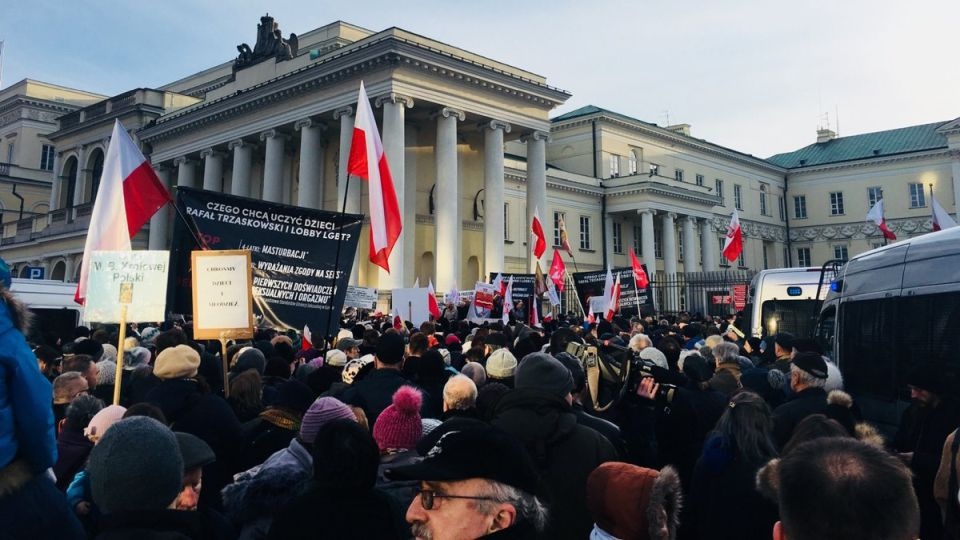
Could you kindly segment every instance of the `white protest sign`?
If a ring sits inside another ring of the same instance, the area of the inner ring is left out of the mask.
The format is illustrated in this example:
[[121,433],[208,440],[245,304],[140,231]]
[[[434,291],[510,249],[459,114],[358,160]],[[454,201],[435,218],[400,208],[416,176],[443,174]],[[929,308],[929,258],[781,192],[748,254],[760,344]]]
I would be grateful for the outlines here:
[[165,320],[167,284],[169,264],[169,251],[95,251],[90,254],[90,271],[85,308],[85,320],[92,322],[111,323],[121,323],[121,291],[130,293],[125,320],[137,322],[153,322]]
[[429,320],[428,293],[426,288],[401,288],[392,290],[392,304],[394,312],[398,312],[403,320],[409,321],[418,326],[422,323]]
[[253,333],[252,296],[252,272],[250,250],[224,250],[222,251],[192,251],[192,269],[194,328],[194,338],[199,339],[251,338]]
[[374,288],[369,288],[354,286],[347,287],[344,303],[344,307],[353,307],[365,309],[376,309],[376,305],[378,300],[378,290]]

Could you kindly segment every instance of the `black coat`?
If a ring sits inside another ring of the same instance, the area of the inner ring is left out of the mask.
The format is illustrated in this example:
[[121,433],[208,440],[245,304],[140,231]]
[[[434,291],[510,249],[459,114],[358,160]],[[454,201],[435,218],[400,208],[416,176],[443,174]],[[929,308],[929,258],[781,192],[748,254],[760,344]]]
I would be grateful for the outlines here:
[[298,430],[286,428],[275,424],[261,416],[242,424],[243,435],[246,442],[242,459],[241,469],[247,469],[262,463],[274,453],[288,447],[290,443],[298,434]]
[[66,491],[76,474],[84,468],[88,457],[93,447],[93,443],[85,436],[81,430],[65,426],[57,440],[57,461],[53,467],[57,487],[62,491]]
[[544,537],[560,539],[567,538],[580,540],[588,537],[594,523],[585,505],[587,476],[600,464],[617,459],[616,451],[611,443],[597,431],[579,424],[569,405],[561,398],[541,391],[530,389],[515,389],[504,395],[496,407],[492,424],[515,436],[526,447],[538,468],[548,494],[550,518]]
[[[393,369],[376,369],[361,380],[357,382],[343,394],[343,401],[348,404],[360,407],[364,410],[371,428],[382,411],[392,403],[392,396],[402,385],[415,386],[412,382],[405,378],[400,371]],[[428,405],[429,395],[424,395],[421,410],[422,415],[429,417]]]
[[401,517],[406,509],[400,509],[390,497],[375,488],[361,493],[346,493],[335,487],[311,484],[305,491],[290,502],[275,516],[267,538],[281,540],[312,539],[333,539],[356,540],[379,539],[387,540],[409,538],[409,529]]
[[244,439],[241,425],[226,401],[220,397],[210,394],[203,394],[197,382],[189,379],[163,380],[146,395],[146,401],[159,407],[173,430],[193,434],[206,442],[217,456],[217,461],[203,467],[203,489],[200,495],[200,506],[221,510],[220,491],[232,479],[232,475],[240,470]]
[[793,394],[790,400],[776,408],[773,413],[774,427],[774,439],[780,449],[790,440],[797,425],[806,417],[815,414],[824,414],[827,409],[827,394],[823,388],[807,388],[800,392]]
[[605,437],[614,447],[617,453],[618,459],[625,460],[628,454],[626,444],[617,425],[609,421],[586,412],[582,404],[575,402],[572,406],[572,410],[576,417],[579,424],[595,430]]
[[223,524],[209,518],[203,512],[172,510],[153,510],[124,512],[104,516],[101,520],[101,529],[95,540],[223,540],[236,537],[232,530],[225,528]]

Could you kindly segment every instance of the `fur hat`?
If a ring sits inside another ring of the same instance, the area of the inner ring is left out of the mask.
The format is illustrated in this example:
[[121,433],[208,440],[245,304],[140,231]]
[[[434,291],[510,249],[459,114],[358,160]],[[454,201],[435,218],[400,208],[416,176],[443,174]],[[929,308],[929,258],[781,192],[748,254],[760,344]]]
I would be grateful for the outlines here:
[[316,399],[303,416],[300,428],[300,439],[304,442],[312,444],[321,427],[331,421],[335,420],[344,419],[356,421],[356,416],[348,406],[336,398],[330,397],[321,397]]
[[116,362],[111,360],[101,360],[95,364],[97,364],[99,372],[97,384],[99,385],[111,385],[115,384]]
[[124,369],[131,370],[135,369],[138,367],[148,365],[151,357],[150,350],[144,347],[136,347],[124,351]]
[[507,348],[500,348],[491,353],[487,359],[485,368],[487,377],[497,379],[506,379],[514,376],[518,363],[513,354]]
[[103,353],[98,361],[111,361],[116,362],[117,354],[118,352],[116,347],[109,343],[103,345]]
[[109,429],[91,451],[87,468],[93,500],[106,515],[124,511],[149,510],[164,510],[174,501],[182,486],[183,462],[176,437],[168,427],[151,418],[140,416],[120,420]]
[[[679,524],[679,516],[682,503],[682,494],[679,474],[669,465],[658,471],[620,462],[609,462],[601,465],[590,474],[587,481],[586,505],[598,528],[613,537],[625,539],[652,539],[660,537],[659,531],[666,525],[669,539],[675,538]],[[662,522],[661,507],[666,515],[666,524]]]
[[423,432],[422,422],[419,411],[422,403],[422,395],[420,391],[410,386],[401,386],[393,395],[391,404],[376,419],[373,430],[373,436],[381,450],[392,449],[414,449]]
[[196,376],[198,368],[200,364],[200,357],[197,351],[188,345],[183,344],[173,347],[169,347],[163,350],[157,357],[153,372],[156,377],[163,379],[192,378]]

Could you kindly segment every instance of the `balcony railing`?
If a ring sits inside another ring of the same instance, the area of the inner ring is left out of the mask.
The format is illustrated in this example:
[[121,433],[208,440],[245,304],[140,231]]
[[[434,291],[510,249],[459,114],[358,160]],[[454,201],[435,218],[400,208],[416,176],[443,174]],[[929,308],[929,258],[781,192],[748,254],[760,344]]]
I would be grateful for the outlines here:
[[3,225],[2,234],[0,238],[0,245],[5,246],[42,239],[48,237],[68,234],[85,232],[89,226],[90,216],[92,208],[92,204],[84,204],[73,208],[59,209],[43,214],[39,214],[26,218],[9,222]]

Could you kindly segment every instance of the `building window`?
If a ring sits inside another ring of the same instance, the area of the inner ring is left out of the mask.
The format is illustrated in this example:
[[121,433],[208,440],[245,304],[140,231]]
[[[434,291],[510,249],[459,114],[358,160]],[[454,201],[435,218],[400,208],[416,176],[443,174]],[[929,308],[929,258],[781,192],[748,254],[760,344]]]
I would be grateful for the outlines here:
[[743,210],[742,203],[742,189],[740,185],[734,184],[734,202],[736,210]]
[[683,234],[678,235],[677,244],[678,259],[681,263],[684,259],[684,255]]
[[580,216],[580,250],[591,250],[590,225],[590,216]]
[[682,182],[684,181],[684,171],[681,169],[675,169],[675,180]]
[[764,242],[762,247],[763,265],[763,269],[769,269],[769,257],[768,250],[769,246],[767,242]]
[[633,154],[628,157],[628,170],[630,175],[636,175],[638,171],[638,164],[637,159]]
[[510,231],[509,208],[509,203],[504,203],[503,214],[503,224],[504,240],[509,242],[510,238]]
[[612,227],[613,252],[617,254],[623,254],[622,229],[622,223],[618,222],[613,222]]
[[786,221],[786,213],[784,197],[778,195],[778,205],[780,221]]
[[610,156],[610,177],[620,177],[620,156],[614,154]]
[[657,220],[654,225],[654,252],[655,258],[659,259],[663,259],[662,246],[662,241],[661,237],[662,233],[662,227],[659,223],[659,220]]
[[720,206],[725,206],[724,193],[724,183],[722,179],[715,179],[715,190],[716,194],[720,201]]
[[7,158],[6,162],[12,164],[13,162],[13,158],[15,146],[15,142],[10,142],[8,145]]
[[876,249],[884,246],[885,245],[881,242],[873,242],[871,245],[871,249]]
[[828,195],[830,196],[831,211],[831,215],[844,215],[843,196],[842,192],[832,192]]
[[55,148],[50,145],[43,145],[42,148],[40,168],[43,170],[52,171],[54,167],[54,162]]
[[787,247],[783,247],[782,252],[782,258],[783,256],[782,263],[784,267],[786,267],[790,266],[790,264],[788,260],[789,258],[789,252]]
[[696,184],[698,186],[704,186],[704,175],[700,174],[697,174],[695,178]]
[[810,248],[797,248],[797,256],[798,266],[803,267],[807,267],[811,266],[811,252]]
[[760,207],[761,215],[768,215],[767,200],[767,185],[760,185]]
[[724,236],[718,237],[719,247],[718,253],[720,253],[720,267],[729,267],[729,263],[728,259],[724,256],[722,254],[726,239]]
[[925,206],[925,194],[923,184],[919,183],[909,183],[909,190],[911,208],[919,208]]
[[636,255],[640,256],[642,252],[642,230],[640,225],[635,224],[633,227],[633,248]]
[[848,261],[848,247],[845,245],[834,245],[834,258],[843,261]]
[[745,249],[742,249],[738,257],[738,266],[742,268],[746,267],[745,262]]
[[795,218],[798,219],[806,219],[807,217],[806,202],[805,195],[798,196],[794,196]]
[[564,221],[564,214],[561,212],[554,212],[553,217],[553,221],[554,225],[553,230],[553,247],[562,247],[561,229]]
[[871,210],[882,197],[882,189],[879,187],[869,187],[868,190],[868,206]]
[[649,167],[649,177],[659,176],[660,174],[659,169],[659,165],[657,164],[651,163]]

